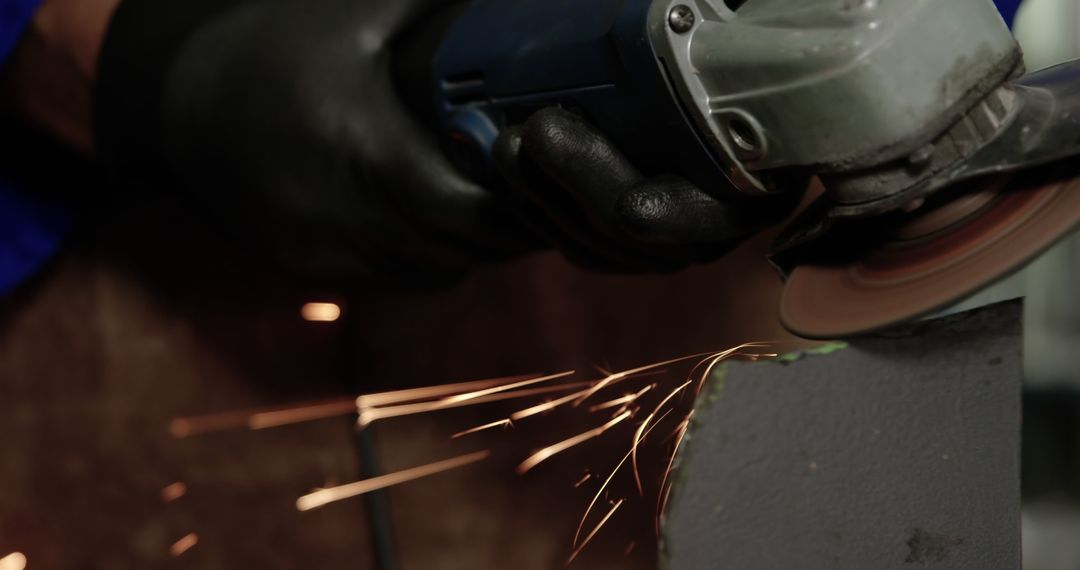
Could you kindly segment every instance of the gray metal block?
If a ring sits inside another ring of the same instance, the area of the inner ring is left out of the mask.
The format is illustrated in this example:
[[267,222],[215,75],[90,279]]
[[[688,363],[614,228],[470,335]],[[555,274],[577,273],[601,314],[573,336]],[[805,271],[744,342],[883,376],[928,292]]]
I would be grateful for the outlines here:
[[789,363],[733,363],[727,368],[722,390],[712,403],[702,404],[686,456],[682,458],[683,479],[664,529],[669,568],[673,570],[839,569],[870,570],[897,568],[966,569],[1018,568],[1020,564],[1020,459],[1021,305],[1016,301],[920,324],[884,337],[862,339],[827,355],[810,355]]

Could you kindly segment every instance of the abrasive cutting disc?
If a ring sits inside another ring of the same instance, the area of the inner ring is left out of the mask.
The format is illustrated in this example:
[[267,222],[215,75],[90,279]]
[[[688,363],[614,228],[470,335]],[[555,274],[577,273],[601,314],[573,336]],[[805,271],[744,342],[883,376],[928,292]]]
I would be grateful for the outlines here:
[[1001,177],[983,182],[979,190],[959,196],[943,206],[916,213],[891,230],[882,244],[850,262],[798,266],[790,275],[783,292],[779,317],[789,330],[805,338],[828,339],[851,337],[907,321],[951,305],[1021,268],[1080,225],[1080,178],[1053,178],[1029,174],[1012,179]]

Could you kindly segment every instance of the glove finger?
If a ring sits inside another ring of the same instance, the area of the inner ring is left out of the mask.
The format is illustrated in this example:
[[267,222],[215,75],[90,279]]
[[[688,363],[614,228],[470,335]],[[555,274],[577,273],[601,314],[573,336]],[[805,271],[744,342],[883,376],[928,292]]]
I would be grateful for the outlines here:
[[582,118],[562,109],[553,107],[538,111],[526,123],[522,141],[528,154],[545,173],[567,190],[570,196],[587,215],[595,227],[617,240],[625,239],[617,222],[616,208],[622,195],[642,182],[643,177],[624,155],[615,148],[608,139]]
[[523,147],[524,127],[516,126],[504,130],[496,140],[494,151],[497,167],[513,189],[519,210],[528,223],[557,247],[576,265],[607,272],[636,272],[668,264],[661,260],[652,259],[609,239],[596,231],[579,206],[560,185],[535,164]]
[[643,243],[661,246],[677,246],[701,244],[715,244],[739,240],[781,218],[790,210],[786,203],[768,197],[757,197],[736,201],[719,201],[684,179],[673,176],[662,176],[645,181],[621,196],[616,210],[619,222],[625,230]]

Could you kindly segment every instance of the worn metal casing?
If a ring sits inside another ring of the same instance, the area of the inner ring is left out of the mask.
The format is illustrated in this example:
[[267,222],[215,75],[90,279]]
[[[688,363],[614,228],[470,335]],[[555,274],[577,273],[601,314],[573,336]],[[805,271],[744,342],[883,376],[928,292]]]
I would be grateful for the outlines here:
[[1021,62],[1019,48],[990,0],[748,0],[735,12],[722,0],[697,0],[690,2],[698,16],[693,30],[681,34],[656,23],[681,2],[677,0],[653,5],[653,41],[661,58],[668,59],[681,78],[674,83],[701,129],[754,179],[760,171],[797,166],[822,171],[852,170],[877,165],[910,154],[934,139],[1008,78]]

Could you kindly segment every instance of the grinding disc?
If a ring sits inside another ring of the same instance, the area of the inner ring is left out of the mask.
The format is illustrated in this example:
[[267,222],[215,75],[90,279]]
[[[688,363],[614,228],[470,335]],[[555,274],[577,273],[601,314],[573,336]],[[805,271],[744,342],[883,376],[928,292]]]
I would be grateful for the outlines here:
[[894,229],[886,242],[856,260],[846,263],[799,266],[790,274],[781,299],[780,316],[784,326],[797,335],[813,339],[837,339],[862,334],[907,321],[953,304],[1021,268],[1080,225],[1080,178],[1052,179],[1026,176],[1022,179],[997,178],[986,182],[983,189],[959,197],[943,207],[915,215]]

